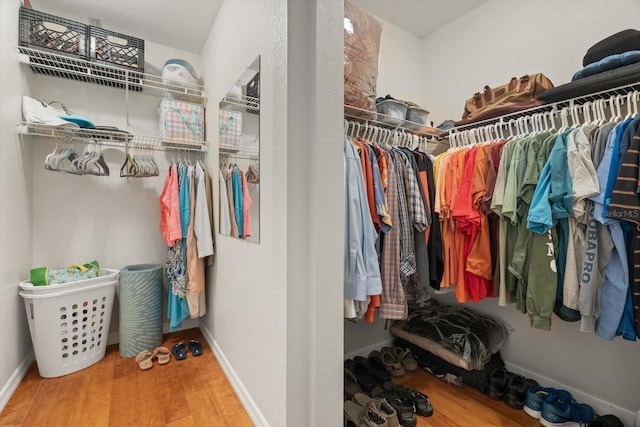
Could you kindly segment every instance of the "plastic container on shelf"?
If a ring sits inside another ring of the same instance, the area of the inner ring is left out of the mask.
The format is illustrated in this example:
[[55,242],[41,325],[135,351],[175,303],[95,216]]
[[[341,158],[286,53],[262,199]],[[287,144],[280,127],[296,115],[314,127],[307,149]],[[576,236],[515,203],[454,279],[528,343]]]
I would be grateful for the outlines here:
[[429,111],[416,107],[410,106],[407,109],[405,120],[403,127],[413,130],[418,130],[425,126],[426,126],[428,117],[429,115]]
[[21,290],[19,294],[23,298],[30,332],[40,376],[46,378],[63,376],[86,368],[101,360],[105,355],[116,286],[119,278],[119,271],[114,269],[102,269],[99,277],[56,285],[36,286],[26,280],[19,284]]
[[407,112],[407,105],[394,99],[386,99],[375,104],[378,114],[377,121],[393,126],[399,126],[404,123]]

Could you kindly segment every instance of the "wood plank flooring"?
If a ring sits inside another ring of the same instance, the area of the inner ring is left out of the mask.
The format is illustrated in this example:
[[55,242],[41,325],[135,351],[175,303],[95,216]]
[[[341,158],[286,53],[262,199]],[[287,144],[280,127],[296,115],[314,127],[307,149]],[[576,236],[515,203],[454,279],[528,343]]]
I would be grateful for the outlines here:
[[0,415],[0,426],[45,427],[127,426],[216,427],[249,427],[253,424],[212,352],[198,328],[166,335],[163,345],[168,348],[181,340],[198,339],[203,345],[203,355],[195,358],[188,352],[186,360],[176,361],[173,357],[168,365],[154,364],[153,369],[141,371],[133,358],[122,358],[119,354],[117,345],[109,346],[104,359],[84,370],[58,378],[44,379],[39,376],[36,364],[33,365]]
[[[108,347],[105,358],[87,369],[60,378],[44,379],[39,376],[35,363],[31,368],[0,415],[0,426],[31,427],[143,426],[198,427],[247,427],[253,424],[199,330],[193,329],[167,335],[163,345],[169,348],[180,340],[197,339],[203,344],[203,356],[195,358],[189,352],[186,360],[178,361],[174,359],[167,365],[154,364],[152,369],[145,371],[139,369],[133,358],[121,358],[116,345]],[[393,380],[419,390],[428,395],[434,407],[434,416],[426,418],[418,416],[418,427],[533,427],[541,424],[520,410],[515,410],[498,401],[494,401],[469,386],[457,387],[446,383],[420,369]]]

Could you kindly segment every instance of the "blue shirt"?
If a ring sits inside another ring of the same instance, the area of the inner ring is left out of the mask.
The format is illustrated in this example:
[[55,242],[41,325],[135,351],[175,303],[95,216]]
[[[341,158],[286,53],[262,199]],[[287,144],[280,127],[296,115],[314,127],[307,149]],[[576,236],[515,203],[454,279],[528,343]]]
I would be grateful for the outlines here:
[[235,166],[232,173],[231,180],[232,188],[233,192],[234,206],[234,214],[237,225],[239,237],[243,237],[243,230],[243,192],[241,178],[241,173],[239,168]]
[[345,190],[346,202],[345,223],[344,282],[344,298],[367,302],[368,295],[378,295],[382,293],[382,286],[378,261],[375,246],[377,235],[371,219],[360,159],[356,148],[347,137],[344,142],[345,166]]

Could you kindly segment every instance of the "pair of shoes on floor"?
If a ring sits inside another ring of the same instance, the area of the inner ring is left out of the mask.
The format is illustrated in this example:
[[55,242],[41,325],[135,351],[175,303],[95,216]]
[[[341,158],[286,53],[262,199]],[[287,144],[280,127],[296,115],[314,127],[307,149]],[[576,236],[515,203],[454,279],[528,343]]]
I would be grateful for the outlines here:
[[406,427],[413,427],[417,424],[416,414],[426,417],[433,415],[433,407],[428,397],[424,394],[414,389],[389,381],[384,383],[382,388],[377,388],[371,393],[373,397],[383,397],[393,406],[397,413],[400,424]]
[[344,401],[344,412],[346,422],[350,421],[357,426],[368,426],[372,425],[374,426],[399,427],[399,422],[396,410],[383,398],[372,398],[362,393],[356,393],[351,401]]
[[186,344],[182,341],[176,344],[172,347],[171,352],[177,360],[182,360],[186,359],[187,355],[187,349],[191,352],[194,357],[201,356],[203,352],[201,343],[196,340],[188,340],[190,341]]
[[380,362],[392,376],[398,377],[404,375],[406,371],[414,371],[419,367],[410,349],[399,347],[384,347],[379,351],[370,352],[369,359],[374,359]]
[[[589,405],[577,403],[570,393],[565,390],[559,390],[552,388],[546,388],[538,386],[529,390],[527,394],[524,410],[528,415],[538,419],[542,425],[547,427],[570,426],[585,426],[589,425],[596,420],[595,414],[593,410]],[[605,426],[609,426],[609,424],[601,424]]]
[[160,365],[166,364],[170,362],[171,355],[169,351],[166,347],[156,347],[153,351],[149,350],[144,350],[136,356],[135,360],[141,370],[147,370],[153,367],[153,360],[156,359]]
[[350,369],[358,381],[363,390],[369,392],[374,388],[377,383],[381,384],[390,380],[390,374],[380,359],[373,357],[366,358],[362,356],[357,356],[352,359],[354,360],[348,359],[345,362],[345,368]]
[[499,368],[494,370],[490,373],[487,386],[484,393],[494,400],[503,400],[506,405],[515,409],[523,409],[525,402],[528,390],[538,386],[536,381],[508,371],[504,368]]

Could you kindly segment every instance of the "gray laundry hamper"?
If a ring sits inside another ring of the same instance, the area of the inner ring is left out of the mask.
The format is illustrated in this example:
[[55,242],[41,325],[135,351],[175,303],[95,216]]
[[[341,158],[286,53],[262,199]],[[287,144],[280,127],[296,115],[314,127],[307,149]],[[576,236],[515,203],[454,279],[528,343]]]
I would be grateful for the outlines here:
[[128,265],[120,271],[119,302],[119,350],[122,357],[133,357],[144,350],[152,350],[163,342],[162,327],[163,283],[162,266],[152,264]]

